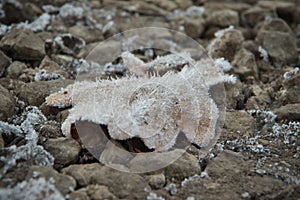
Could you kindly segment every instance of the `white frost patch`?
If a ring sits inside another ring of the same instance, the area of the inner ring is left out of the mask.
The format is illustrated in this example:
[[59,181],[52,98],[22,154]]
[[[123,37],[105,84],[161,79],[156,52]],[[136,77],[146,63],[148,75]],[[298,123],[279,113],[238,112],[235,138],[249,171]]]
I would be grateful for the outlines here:
[[188,8],[185,11],[177,9],[168,15],[167,16],[168,19],[171,20],[180,18],[185,17],[197,17],[202,16],[205,11],[205,8],[202,6],[192,6]]
[[33,32],[44,31],[49,24],[51,19],[51,17],[48,13],[44,13],[32,22],[31,23],[25,22],[19,23],[17,26],[17,28],[24,28],[31,29]]
[[269,57],[268,53],[265,49],[260,46],[259,45],[258,50],[260,53],[261,58],[262,57],[264,61],[269,62]]
[[148,196],[147,195],[147,200],[166,200],[164,198],[159,196],[155,193],[154,192],[150,192]]
[[83,18],[83,14],[84,12],[83,8],[74,6],[72,4],[66,3],[68,4],[64,4],[60,9],[59,12],[59,16],[63,18],[64,19],[72,18],[73,19],[81,19]]
[[215,62],[218,68],[222,70],[224,72],[225,72],[229,71],[232,67],[233,66],[229,63],[230,62],[226,60],[222,57],[223,58],[217,58]]
[[61,74],[55,73],[49,73],[44,69],[39,70],[36,74],[35,73],[34,80],[35,82],[42,81],[54,80],[59,79],[65,79]]
[[24,199],[39,200],[37,199],[58,200],[63,200],[64,198],[60,192],[57,189],[50,181],[46,181],[45,178],[41,178],[37,179],[31,179],[28,181],[24,181],[20,183],[19,183],[13,188],[8,189],[6,188],[0,189],[0,199],[14,199],[19,200]]
[[7,3],[14,5],[16,8],[21,9],[23,8],[23,5],[17,0],[6,0],[6,4]]
[[295,75],[299,73],[299,68],[297,67],[292,70],[288,72],[287,72],[283,75],[284,79],[289,79],[293,77]]

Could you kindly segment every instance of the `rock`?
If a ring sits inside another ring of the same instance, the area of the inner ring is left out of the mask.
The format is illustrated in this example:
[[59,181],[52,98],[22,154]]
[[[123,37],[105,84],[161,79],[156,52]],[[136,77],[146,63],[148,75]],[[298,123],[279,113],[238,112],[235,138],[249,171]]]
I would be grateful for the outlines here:
[[241,18],[243,23],[252,27],[253,27],[258,23],[262,21],[267,17],[269,17],[273,16],[272,12],[270,10],[261,8],[259,7],[253,7],[243,12]]
[[281,96],[281,101],[286,104],[287,103],[291,104],[296,103],[300,103],[300,86],[299,88],[300,82],[300,73],[297,73],[297,74],[289,78],[285,78],[283,82],[284,91],[282,97]]
[[11,59],[7,56],[1,51],[0,52],[0,76],[1,78],[4,74],[5,70],[11,62]]
[[15,100],[14,98],[8,90],[1,85],[0,86],[0,121],[4,121],[8,118],[12,116],[14,113],[15,104]]
[[5,142],[2,136],[2,132],[0,135],[0,149],[3,149],[5,146]]
[[224,28],[230,26],[230,25],[234,25],[235,26],[239,24],[239,17],[238,12],[231,10],[219,10],[221,11],[216,11],[211,14],[207,19],[207,24],[211,26],[219,26]]
[[70,194],[70,200],[90,200],[90,199],[86,193],[86,188],[82,188],[78,190],[77,190]]
[[256,63],[255,56],[249,51],[243,48],[241,48],[236,54],[233,61],[232,62],[234,74],[235,73],[242,79],[240,80],[245,80],[250,76],[252,76],[256,78],[257,80],[259,77],[258,72],[258,68]]
[[272,92],[270,88],[262,88],[261,86],[257,85],[253,85],[250,87],[251,93],[254,95],[247,99],[247,101],[245,107],[246,110],[265,110],[268,104],[272,103],[270,95]]
[[237,133],[240,135],[248,135],[252,134],[255,130],[256,128],[256,124],[255,119],[246,112],[244,111],[235,111],[231,112],[226,112],[226,116],[224,124],[224,128],[231,132]]
[[45,100],[46,97],[50,95],[50,94],[59,90],[62,88],[66,87],[68,85],[73,83],[73,81],[71,80],[49,80],[51,81],[46,81],[34,82],[23,84],[23,86],[19,88],[16,88],[16,91],[19,97],[27,102],[31,105],[38,106],[42,104]]
[[162,174],[156,174],[147,176],[146,179],[148,179],[148,182],[151,187],[151,188],[156,189],[160,189],[164,187],[166,183],[165,177],[164,174],[160,173]]
[[179,159],[168,166],[164,169],[164,170],[166,177],[173,177],[179,180],[183,180],[183,179],[196,174],[199,174],[201,170],[198,159],[193,155],[188,153],[184,153]]
[[54,179],[54,184],[57,189],[64,195],[65,195],[71,192],[76,186],[76,182],[74,178],[70,176],[62,174],[60,174],[55,170],[52,168],[44,166],[31,166],[27,175],[26,179],[29,180],[30,178],[34,178],[39,179],[37,178],[43,177],[47,180],[52,179],[50,178]]
[[104,185],[108,187],[109,191],[113,192],[113,194],[119,198],[142,199],[146,199],[146,193],[144,192],[144,188],[148,187],[145,180],[140,176],[136,174],[125,173],[107,167],[97,163],[92,164],[76,165],[72,165],[62,170],[63,173],[73,176],[76,180],[79,186],[85,186],[89,184],[93,184]]
[[[69,74],[63,70],[62,69],[57,63],[53,61],[47,56],[46,55],[39,66],[40,71],[41,70],[45,70],[49,77],[48,79],[55,78],[56,76],[60,78],[60,79],[69,78],[70,78]],[[47,78],[46,76],[45,78]]]
[[107,199],[114,200],[119,199],[115,196],[109,191],[107,186],[99,185],[90,185],[86,187],[86,192],[90,199],[96,200],[100,200]]
[[201,18],[195,18],[197,19],[191,18],[185,18],[184,23],[184,29],[187,35],[193,38],[197,38],[201,36],[205,29],[205,21]]
[[214,58],[218,58],[223,57],[228,60],[231,61],[235,58],[234,57],[240,48],[244,39],[241,31],[234,29],[230,29],[232,30],[224,30],[226,31],[220,33],[216,33],[217,37],[213,40],[208,48],[209,50],[209,54]]
[[91,163],[93,164],[75,165],[71,165],[67,167],[62,169],[61,172],[64,174],[70,175],[70,176],[74,177],[77,183],[78,187],[83,187],[88,185],[89,184],[90,184],[92,177],[96,172],[96,171],[100,171],[103,166],[104,165],[102,165],[98,163]]
[[180,9],[185,10],[190,7],[193,6],[193,2],[190,0],[174,0],[174,1]]
[[14,61],[7,69],[7,77],[11,78],[12,79],[18,79],[19,77],[27,67],[26,64],[23,63],[18,61]]
[[74,139],[68,138],[58,138],[56,139],[48,139],[43,145],[46,150],[51,154],[52,154],[55,159],[54,164],[57,169],[61,169],[62,167],[67,166],[74,163],[78,160],[78,156],[81,149],[81,148],[78,142],[77,143]]
[[205,7],[208,12],[211,13],[211,11],[220,10],[231,10],[239,12],[239,13],[250,8],[252,6],[245,1],[244,0],[242,4],[240,1],[236,2],[223,2],[221,3],[217,1],[216,2],[212,1],[209,1],[205,2]]
[[177,7],[176,3],[174,1],[170,0],[161,1],[159,0],[148,0],[147,3],[153,4],[160,8],[161,8],[168,11],[172,11],[176,9]]
[[255,28],[256,34],[259,34],[260,32],[267,31],[272,31],[270,32],[276,31],[281,32],[288,33],[292,34],[293,33],[291,29],[287,23],[283,20],[279,18],[275,18],[273,19],[269,19],[265,20],[257,25]]
[[236,84],[232,85],[233,84],[225,84],[226,96],[226,108],[229,109],[233,109],[242,108],[244,104],[244,97],[245,99],[243,92],[243,83],[239,80],[237,80]]
[[18,23],[26,20],[24,10],[23,4],[21,4],[18,0],[14,1],[4,0],[2,4],[2,8],[5,14],[4,16],[6,16],[0,21],[2,21],[6,24]]
[[7,34],[3,37],[0,43],[0,48],[15,59],[26,60],[40,60],[44,57],[45,53],[45,49],[44,42],[36,35],[30,30],[28,29],[13,29]]
[[88,27],[88,26],[77,25],[72,27],[69,30],[70,33],[75,36],[84,39],[86,43],[90,43],[103,40],[103,36],[100,30],[93,28]]
[[291,121],[299,121],[300,119],[300,105],[299,103],[297,104],[288,104],[279,108],[274,110],[273,112],[277,115],[277,119],[279,120],[283,120],[285,119]]
[[235,176],[243,173],[243,170],[247,170],[248,166],[247,168],[248,163],[245,160],[245,156],[244,158],[241,154],[226,150],[220,154],[216,157],[209,161],[209,162],[205,170],[206,173],[207,171],[208,176],[214,179],[217,179],[225,177],[229,175],[233,175],[234,174]]
[[298,52],[296,42],[296,40],[291,34],[283,32],[275,31],[260,31],[257,37],[261,45],[267,52],[271,60],[276,67],[280,67],[283,65],[296,65],[298,60]]

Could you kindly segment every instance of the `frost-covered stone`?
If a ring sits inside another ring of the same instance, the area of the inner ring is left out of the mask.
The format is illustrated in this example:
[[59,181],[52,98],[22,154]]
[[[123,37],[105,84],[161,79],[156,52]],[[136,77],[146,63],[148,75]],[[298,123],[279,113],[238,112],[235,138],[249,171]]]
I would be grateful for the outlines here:
[[1,85],[0,86],[0,120],[5,120],[13,115],[14,111],[15,103],[15,101],[11,93],[5,88]]

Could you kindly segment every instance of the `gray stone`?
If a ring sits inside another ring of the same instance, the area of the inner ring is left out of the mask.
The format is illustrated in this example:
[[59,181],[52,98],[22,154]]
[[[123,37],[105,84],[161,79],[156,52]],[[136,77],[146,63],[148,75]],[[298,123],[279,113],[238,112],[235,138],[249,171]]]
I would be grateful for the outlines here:
[[271,31],[271,32],[275,31],[288,33],[292,34],[293,33],[291,29],[287,23],[283,20],[279,18],[275,18],[271,19],[265,20],[264,21],[256,25],[255,30],[256,34],[258,34],[263,31]]
[[10,65],[11,59],[7,56],[1,51],[0,52],[0,77],[2,77],[5,71],[6,67],[8,67],[9,63]]
[[218,10],[220,11],[216,11],[210,14],[207,20],[208,25],[213,26],[219,26],[224,28],[230,26],[230,25],[234,25],[235,26],[239,24],[239,17],[238,12],[231,10]]
[[7,69],[7,77],[11,78],[12,79],[18,79],[20,75],[24,72],[25,68],[26,70],[27,68],[26,64],[23,63],[18,61],[14,61]]
[[16,91],[19,97],[27,102],[31,105],[38,106],[42,104],[45,100],[45,98],[51,94],[52,93],[58,91],[62,88],[66,87],[68,85],[73,83],[73,81],[71,80],[52,80],[48,81],[44,81],[27,83],[22,86],[23,87],[17,88],[16,87]]
[[12,116],[14,112],[15,105],[15,101],[11,93],[5,88],[1,85],[0,86],[0,120],[3,121]]
[[248,135],[254,132],[256,128],[256,124],[255,119],[246,112],[244,111],[234,111],[232,112],[226,112],[226,117],[225,119],[224,128],[231,132],[238,133],[241,135]]
[[199,174],[201,170],[200,167],[198,159],[193,155],[188,153],[184,153],[179,159],[168,166],[164,169],[164,170],[166,177],[173,177],[179,180],[183,180],[183,179],[196,174]]
[[283,106],[279,108],[274,110],[273,112],[277,115],[277,119],[280,120],[287,119],[285,120],[294,121],[299,121],[300,119],[300,103],[296,104],[288,104]]
[[31,166],[27,175],[27,180],[29,180],[31,178],[38,178],[43,177],[47,180],[49,180],[51,177],[54,181],[54,184],[57,189],[64,195],[65,195],[71,192],[76,186],[76,182],[74,178],[70,176],[62,174],[60,174],[55,170],[52,168],[44,166]]
[[0,133],[0,149],[4,148],[5,146],[5,141],[3,140],[2,133]]
[[0,43],[0,48],[15,59],[28,60],[40,60],[44,57],[45,53],[45,51],[44,42],[36,35],[30,30],[26,29],[13,29],[7,34],[3,37]]
[[86,188],[82,188],[78,190],[77,190],[70,194],[70,200],[90,200],[90,199],[86,193]]
[[69,138],[59,138],[55,139],[48,139],[43,145],[46,150],[50,153],[52,154],[55,159],[54,164],[55,162],[55,166],[58,170],[65,166],[67,166],[74,163],[78,160],[79,153],[81,149],[81,148],[79,144],[76,140]]

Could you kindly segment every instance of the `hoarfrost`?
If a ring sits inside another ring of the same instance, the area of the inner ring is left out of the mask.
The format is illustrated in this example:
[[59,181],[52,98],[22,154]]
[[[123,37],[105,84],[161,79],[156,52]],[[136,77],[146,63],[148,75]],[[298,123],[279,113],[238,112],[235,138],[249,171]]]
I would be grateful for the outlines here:
[[83,14],[84,12],[83,8],[74,6],[72,4],[68,3],[66,4],[65,4],[60,8],[59,12],[59,16],[63,18],[64,19],[81,19],[83,18]]
[[269,57],[268,53],[265,49],[260,46],[259,45],[258,50],[260,53],[261,58],[262,57],[264,61],[269,62]]
[[18,147],[14,145],[6,148],[3,150],[8,154],[5,156],[0,156],[0,162],[4,163],[2,170],[3,171],[2,175],[5,175],[6,172],[17,164],[17,161],[27,161],[31,164],[47,166],[52,166],[54,163],[54,158],[51,154],[44,150],[42,146],[37,145],[38,139],[38,133],[35,129],[35,126],[42,124],[46,121],[46,118],[38,108],[33,106],[28,106],[20,118],[21,124],[19,125],[9,124],[5,122],[0,122],[0,131],[7,135],[12,134],[21,137],[25,138],[26,144]]
[[287,72],[283,75],[284,79],[289,79],[293,77],[294,75],[298,74],[300,70],[299,69],[297,66],[296,68],[295,68],[292,70],[288,72]]
[[48,13],[44,13],[32,22],[30,23],[26,22],[20,23],[17,25],[17,28],[24,28],[31,29],[33,32],[44,31],[49,24],[51,19],[51,17]]
[[64,198],[60,192],[57,189],[50,181],[51,180],[47,181],[42,177],[38,179],[30,179],[30,180],[19,183],[13,188],[8,189],[6,188],[4,189],[0,188],[0,199],[8,199],[21,200],[26,199],[37,200],[41,199],[54,200],[63,200]]
[[54,80],[59,79],[66,79],[63,76],[57,73],[49,73],[44,69],[39,70],[36,74],[35,73],[34,80],[35,82],[42,81]]

